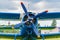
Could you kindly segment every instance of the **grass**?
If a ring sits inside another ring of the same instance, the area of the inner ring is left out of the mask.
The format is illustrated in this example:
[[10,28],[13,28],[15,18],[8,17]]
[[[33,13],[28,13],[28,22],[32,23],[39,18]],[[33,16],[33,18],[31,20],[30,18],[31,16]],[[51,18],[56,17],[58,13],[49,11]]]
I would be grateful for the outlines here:
[[[0,36],[0,40],[14,40],[14,37],[4,36]],[[53,35],[53,38],[48,38],[48,37],[44,39],[47,40],[60,40],[60,37],[54,37]],[[19,37],[15,40],[21,40]],[[41,39],[36,39],[39,40],[43,40]]]

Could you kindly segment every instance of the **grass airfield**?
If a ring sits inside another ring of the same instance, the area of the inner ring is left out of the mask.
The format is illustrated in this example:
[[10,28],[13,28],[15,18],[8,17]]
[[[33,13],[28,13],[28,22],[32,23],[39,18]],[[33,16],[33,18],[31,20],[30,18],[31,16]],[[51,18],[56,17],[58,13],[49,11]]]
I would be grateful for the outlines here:
[[[0,40],[14,40],[14,38],[2,38],[4,37],[1,38],[0,36]],[[44,39],[47,40],[60,40],[60,38],[51,38],[49,39]],[[15,39],[18,40],[22,40],[20,39]],[[41,39],[36,39],[39,40],[43,40]]]
[[[14,40],[14,37],[4,36],[0,36],[0,40]],[[52,37],[54,38],[45,38],[44,40],[60,40],[60,37],[55,37],[57,38]],[[20,38],[16,38],[16,40],[22,40]],[[42,40],[43,39],[36,39],[38,40]]]

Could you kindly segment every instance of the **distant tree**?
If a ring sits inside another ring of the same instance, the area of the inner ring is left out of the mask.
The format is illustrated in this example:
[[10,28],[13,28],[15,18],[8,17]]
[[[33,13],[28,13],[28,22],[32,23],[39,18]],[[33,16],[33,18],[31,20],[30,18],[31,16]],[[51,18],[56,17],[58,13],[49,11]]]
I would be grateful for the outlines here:
[[54,18],[53,21],[51,25],[52,27],[56,27],[56,20]]

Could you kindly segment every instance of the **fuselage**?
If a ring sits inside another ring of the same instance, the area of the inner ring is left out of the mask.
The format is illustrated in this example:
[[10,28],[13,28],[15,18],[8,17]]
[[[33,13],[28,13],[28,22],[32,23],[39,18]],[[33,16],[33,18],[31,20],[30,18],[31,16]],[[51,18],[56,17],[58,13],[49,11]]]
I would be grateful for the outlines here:
[[[33,18],[36,16],[30,12],[27,17],[27,15],[24,15],[22,22],[23,22],[23,26],[21,32],[22,35],[25,36],[29,36],[27,35],[32,36],[37,36],[36,32],[35,31],[37,28],[37,22],[38,24],[37,19],[38,18]],[[38,31],[39,30],[37,30],[37,31]]]

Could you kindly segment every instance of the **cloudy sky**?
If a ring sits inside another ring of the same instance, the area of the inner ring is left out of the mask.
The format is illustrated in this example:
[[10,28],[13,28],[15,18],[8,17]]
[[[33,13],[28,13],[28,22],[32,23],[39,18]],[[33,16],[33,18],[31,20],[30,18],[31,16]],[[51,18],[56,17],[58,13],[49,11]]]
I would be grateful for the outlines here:
[[23,2],[27,8],[29,12],[30,11],[37,12],[37,13],[41,11],[47,10],[52,11],[60,11],[60,0],[0,0],[0,11],[3,11],[8,12],[6,11],[10,12],[8,11],[17,12],[21,12],[19,13],[23,12],[22,8],[21,7],[20,2]]
[[[28,11],[31,11],[37,13],[44,11],[44,10],[48,10],[49,12],[57,12],[60,11],[60,0],[0,0],[0,10],[1,12],[19,12],[19,13],[24,13],[24,11],[22,9],[21,5],[20,5],[20,2],[23,2],[27,8]],[[50,24],[48,24],[48,22],[51,23],[51,21],[48,20],[48,21],[44,21],[43,22],[41,21],[41,25],[47,25],[47,24],[50,25]],[[59,23],[60,23],[59,20],[57,21],[57,26],[60,26]],[[3,24],[5,23],[6,24],[6,22],[9,22],[7,21],[5,22],[5,21],[3,21],[4,23]],[[44,22],[46,22],[45,24]],[[1,20],[0,23],[1,23]],[[12,23],[12,22],[11,22]]]

